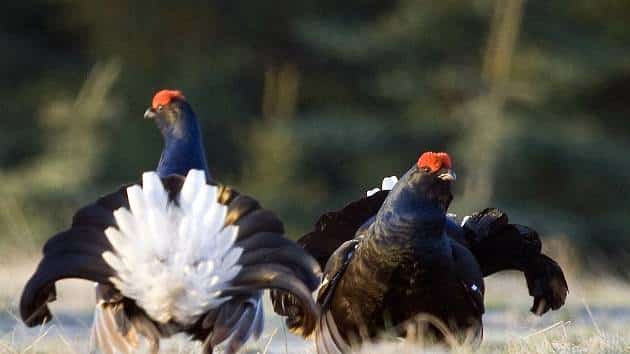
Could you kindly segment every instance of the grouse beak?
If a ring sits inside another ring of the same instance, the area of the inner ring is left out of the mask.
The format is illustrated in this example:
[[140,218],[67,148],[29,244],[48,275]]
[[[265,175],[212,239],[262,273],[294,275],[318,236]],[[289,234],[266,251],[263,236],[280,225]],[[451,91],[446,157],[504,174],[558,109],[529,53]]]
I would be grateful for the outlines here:
[[147,119],[151,119],[155,118],[156,114],[155,110],[153,108],[149,108],[145,111],[144,116],[144,118]]
[[447,170],[439,175],[438,174],[438,178],[444,181],[448,181],[451,182],[456,180],[456,174],[450,169]]

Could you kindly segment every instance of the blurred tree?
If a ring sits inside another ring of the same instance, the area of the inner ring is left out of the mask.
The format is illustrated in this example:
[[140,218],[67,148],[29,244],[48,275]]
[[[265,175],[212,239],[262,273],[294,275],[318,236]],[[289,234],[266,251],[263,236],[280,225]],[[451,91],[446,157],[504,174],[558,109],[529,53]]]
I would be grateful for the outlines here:
[[[624,220],[630,209],[624,197],[630,189],[630,162],[623,153],[630,147],[630,89],[630,26],[630,3],[617,1],[493,1],[489,0],[428,2],[417,0],[279,1],[272,4],[238,0],[213,2],[146,0],[134,1],[26,0],[4,4],[6,11],[0,11],[0,48],[4,54],[1,68],[0,173],[8,180],[1,221],[15,241],[25,234],[38,241],[68,221],[71,209],[118,184],[135,180],[141,171],[155,167],[162,142],[156,128],[141,118],[155,90],[166,87],[182,89],[202,120],[211,168],[220,179],[261,197],[261,201],[280,213],[294,237],[306,230],[323,211],[340,206],[378,183],[384,175],[402,174],[423,150],[450,150],[459,176],[453,209],[461,214],[489,205],[504,207],[519,222],[528,223],[547,234],[566,234],[590,252],[597,248],[622,265],[630,249]],[[118,64],[103,64],[90,71],[92,65],[114,57]],[[103,77],[100,72],[112,72],[112,78]]]
[[[85,196],[84,191],[90,187],[103,153],[103,136],[100,132],[103,120],[116,113],[115,106],[110,93],[119,73],[119,66],[115,61],[95,66],[76,97],[46,102],[39,112],[46,134],[43,140],[44,153],[17,168],[2,172],[3,183],[0,187],[0,194],[4,197],[0,209],[0,223],[7,226],[5,237],[5,247],[10,245],[12,249],[30,245],[25,241],[34,241],[33,237],[41,238],[41,234],[48,233],[50,229],[59,229],[67,225],[67,216]],[[75,115],[82,119],[74,119]]]
[[480,97],[473,99],[462,113],[466,115],[464,124],[469,135],[459,142],[467,157],[463,164],[468,174],[462,198],[459,203],[468,209],[473,209],[478,205],[488,205],[491,200],[495,182],[496,163],[507,133],[504,112],[505,103],[511,96],[510,92],[514,90],[511,86],[510,78],[511,68],[523,11],[523,0],[497,0],[494,4],[493,14],[485,51],[482,72],[482,76],[487,86],[487,92],[482,92]]

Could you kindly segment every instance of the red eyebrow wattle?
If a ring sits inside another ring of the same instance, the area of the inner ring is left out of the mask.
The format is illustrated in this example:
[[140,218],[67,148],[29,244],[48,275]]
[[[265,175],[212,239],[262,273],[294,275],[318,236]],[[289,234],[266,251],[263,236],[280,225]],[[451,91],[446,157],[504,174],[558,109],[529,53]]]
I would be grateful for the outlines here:
[[417,164],[418,168],[428,168],[431,172],[435,172],[444,167],[451,169],[452,167],[452,161],[450,157],[447,153],[443,152],[424,152],[419,158]]
[[169,90],[165,89],[158,92],[154,95],[152,102],[152,108],[157,108],[160,106],[166,105],[170,103],[175,99],[185,99],[181,91],[177,90]]

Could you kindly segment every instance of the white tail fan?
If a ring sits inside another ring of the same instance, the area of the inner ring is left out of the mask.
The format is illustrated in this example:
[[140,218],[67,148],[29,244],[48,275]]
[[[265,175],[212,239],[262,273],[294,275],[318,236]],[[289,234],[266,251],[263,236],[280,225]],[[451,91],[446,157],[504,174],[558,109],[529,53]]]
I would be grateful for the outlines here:
[[173,321],[182,324],[192,324],[205,312],[220,305],[230,298],[221,296],[221,291],[239,272],[242,267],[237,264],[243,249],[234,246],[238,230],[237,226],[223,226],[228,208],[217,201],[218,188],[206,184],[205,172],[191,169],[176,200],[171,202],[160,178],[155,172],[143,173],[143,186],[135,185],[127,188],[130,210],[122,207],[113,213],[118,227],[109,227],[105,233],[115,252],[104,252],[102,257],[118,274],[110,280],[123,295],[136,301],[153,320],[162,323]]
[[398,178],[395,176],[389,176],[391,177],[386,177],[383,179],[381,188],[374,188],[366,192],[367,197],[369,197],[373,195],[381,190],[392,190],[395,185],[398,181]]

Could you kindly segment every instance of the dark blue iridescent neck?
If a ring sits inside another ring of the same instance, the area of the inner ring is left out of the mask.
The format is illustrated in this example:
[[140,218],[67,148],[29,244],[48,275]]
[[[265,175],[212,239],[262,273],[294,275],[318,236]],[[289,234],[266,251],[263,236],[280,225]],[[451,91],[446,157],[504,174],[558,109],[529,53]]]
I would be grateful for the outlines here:
[[181,105],[181,119],[174,123],[168,125],[163,122],[157,122],[159,128],[162,134],[164,142],[164,146],[160,160],[157,169],[157,173],[162,177],[173,174],[186,175],[190,169],[197,169],[205,171],[208,179],[211,177],[207,165],[200,127],[194,113],[188,104],[185,103]]
[[412,239],[425,239],[442,237],[444,228],[446,210],[436,198],[431,197],[417,179],[417,170],[414,166],[401,178],[388,195],[377,215],[372,227],[373,234],[384,240],[392,241],[398,238],[402,243]]

